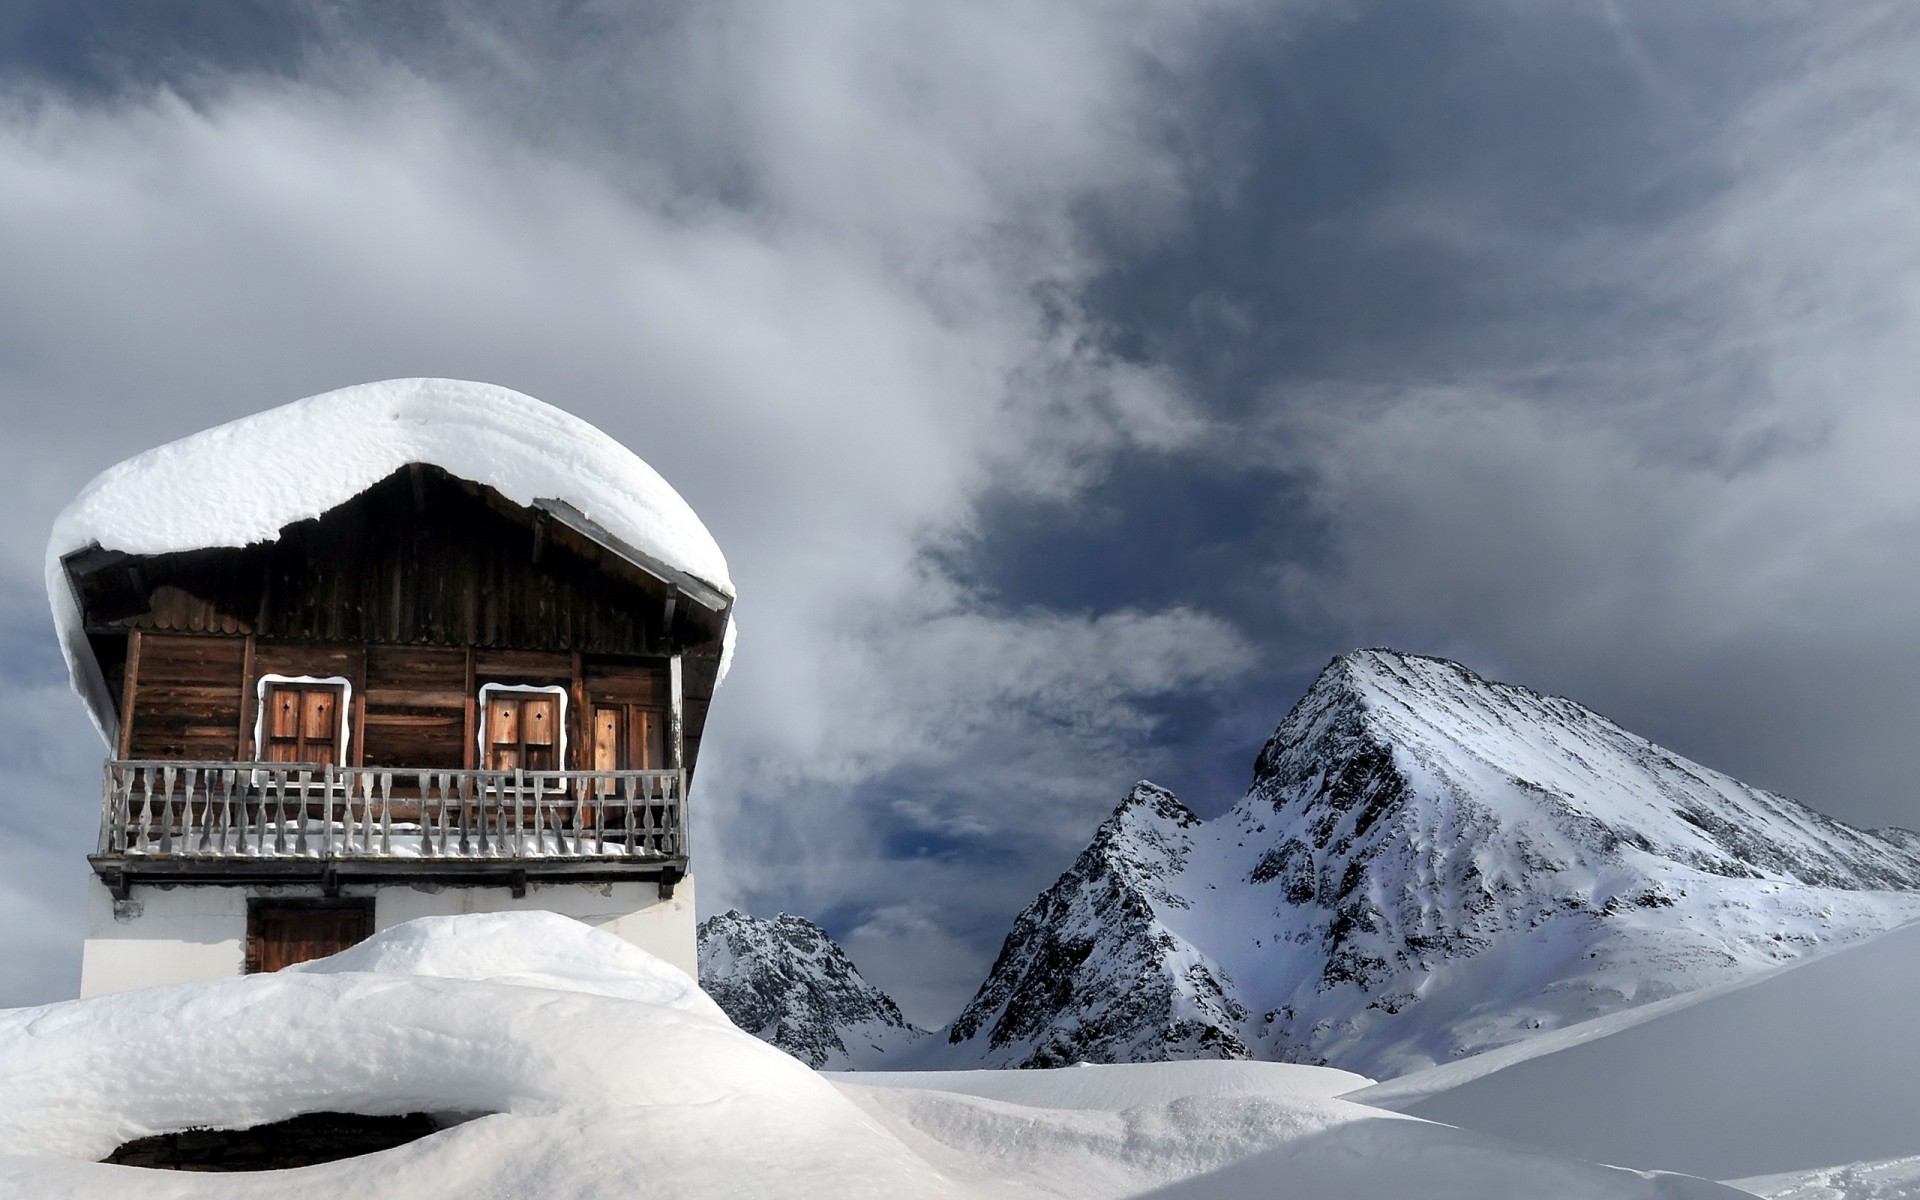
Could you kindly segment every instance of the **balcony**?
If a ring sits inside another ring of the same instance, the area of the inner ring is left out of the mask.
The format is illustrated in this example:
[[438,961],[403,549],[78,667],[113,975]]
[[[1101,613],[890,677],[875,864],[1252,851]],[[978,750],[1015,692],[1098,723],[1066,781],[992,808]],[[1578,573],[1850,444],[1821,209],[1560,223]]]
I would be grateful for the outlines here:
[[522,895],[529,880],[598,882],[651,877],[667,896],[686,870],[685,778],[682,771],[501,771],[343,767],[281,763],[110,760],[106,765],[101,833],[92,866],[122,900],[134,882],[319,882],[331,892],[342,882],[375,881],[503,885]]

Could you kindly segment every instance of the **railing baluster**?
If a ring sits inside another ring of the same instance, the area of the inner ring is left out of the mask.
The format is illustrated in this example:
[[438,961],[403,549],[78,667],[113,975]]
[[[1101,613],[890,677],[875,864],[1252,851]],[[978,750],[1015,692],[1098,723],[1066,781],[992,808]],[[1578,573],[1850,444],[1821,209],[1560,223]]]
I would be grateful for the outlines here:
[[220,771],[221,781],[221,802],[222,822],[218,840],[218,851],[223,857],[231,853],[237,848],[229,846],[229,840],[234,836],[236,824],[234,805],[237,771],[231,768],[225,768]]
[[[504,802],[504,793],[499,790],[488,789],[483,782],[477,790],[475,813],[477,828],[476,854],[481,857],[490,857],[491,846],[489,836],[489,810]],[[519,791],[520,773],[516,772],[514,781],[515,793]]]
[[252,810],[253,844],[252,853],[256,855],[265,854],[266,808],[266,787],[262,785],[262,774],[256,769],[248,772],[248,804]]
[[[526,798],[523,793],[516,792],[513,801],[512,817],[514,834],[514,858],[524,858],[526,853],[525,804]],[[537,807],[539,792],[535,793],[535,803]]]
[[432,855],[434,849],[432,839],[432,822],[430,809],[432,792],[430,775],[422,771],[416,778],[419,800],[421,841],[420,852],[423,857]]
[[381,817],[381,855],[386,856],[391,855],[391,811],[390,800],[392,773],[384,770],[378,777]]
[[177,776],[177,768],[167,765],[162,772],[162,801],[158,815],[159,854],[171,856],[173,844],[171,833],[171,813],[174,783]]
[[131,794],[132,782],[129,789],[129,831],[128,840],[129,850],[147,852],[147,828],[150,818],[151,793],[153,785],[153,772],[158,769],[150,766],[137,770],[137,780],[141,793],[140,816],[136,819],[132,817]]
[[305,857],[309,854],[308,836],[308,811],[310,803],[312,773],[310,769],[300,769],[297,774],[296,808],[298,815],[298,823],[295,836],[294,854],[299,857]]

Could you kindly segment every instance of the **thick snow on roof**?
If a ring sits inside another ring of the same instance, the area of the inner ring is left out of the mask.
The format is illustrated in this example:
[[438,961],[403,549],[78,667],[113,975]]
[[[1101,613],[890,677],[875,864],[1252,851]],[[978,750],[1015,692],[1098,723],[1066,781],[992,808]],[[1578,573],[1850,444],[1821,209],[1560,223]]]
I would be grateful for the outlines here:
[[112,725],[110,701],[93,678],[78,611],[61,566],[61,556],[97,543],[105,549],[145,555],[271,542],[290,523],[321,515],[412,462],[431,464],[529,507],[539,499],[561,499],[620,540],[732,598],[734,591],[723,554],[693,510],[657,472],[627,448],[587,422],[524,394],[485,383],[419,378],[365,384],[324,393],[209,429],[130,458],[97,476],[56,519],[44,563],[49,597],[73,679],[103,733]]
[[[1278,1183],[1299,1200],[1384,1196],[1706,1200],[1740,1194],[1700,1180],[1645,1174],[1556,1158],[1330,1096],[1353,1077],[1287,1064],[1164,1064],[955,1076],[917,1076],[899,1088],[830,1080],[730,1024],[684,974],[609,935],[548,913],[436,918],[397,926],[332,959],[273,974],[146,989],[0,1014],[0,1196],[114,1200],[335,1200],[418,1200],[423,1197],[557,1198],[871,1197],[875,1200],[1113,1200],[1150,1191],[1209,1200],[1274,1195]],[[305,1168],[214,1176],[108,1165],[96,1161],[129,1139],[202,1127],[242,1128],[315,1112],[488,1114],[392,1150]]]

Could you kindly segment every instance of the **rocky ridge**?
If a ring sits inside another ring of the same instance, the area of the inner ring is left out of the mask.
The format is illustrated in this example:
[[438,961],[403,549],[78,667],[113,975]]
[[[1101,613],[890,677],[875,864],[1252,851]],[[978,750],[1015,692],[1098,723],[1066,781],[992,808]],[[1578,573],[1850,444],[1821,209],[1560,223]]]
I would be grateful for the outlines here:
[[892,998],[863,978],[849,957],[822,928],[805,918],[784,914],[768,920],[731,910],[701,922],[697,929],[700,985],[738,1026],[818,1069],[879,1069],[926,1038],[927,1033],[908,1024]]
[[1864,832],[1665,751],[1573,701],[1483,679],[1456,662],[1372,649],[1336,658],[1259,753],[1250,792],[1226,814],[1204,822],[1168,791],[1138,783],[1066,873],[1020,914],[985,982],[948,1031],[951,1065],[1023,1066],[1215,1056],[1321,1062],[1381,1077],[1492,1048],[1544,1030],[1738,976],[1881,931],[1920,914],[1920,837],[1905,831]]

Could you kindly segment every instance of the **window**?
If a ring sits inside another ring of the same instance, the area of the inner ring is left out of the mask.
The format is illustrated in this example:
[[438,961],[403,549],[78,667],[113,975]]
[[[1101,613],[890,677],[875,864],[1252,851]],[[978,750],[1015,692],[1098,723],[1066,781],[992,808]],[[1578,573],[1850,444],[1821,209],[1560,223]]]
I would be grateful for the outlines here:
[[346,680],[277,677],[269,675],[260,679],[260,713],[256,731],[257,750],[264,761],[282,763],[341,764],[346,742]]
[[529,687],[489,684],[480,689],[482,717],[480,740],[484,769],[498,771],[549,771],[562,769],[565,761],[565,691],[558,687]]
[[601,703],[593,705],[593,769],[597,771],[666,769],[665,736],[665,711],[655,707],[628,703]]

